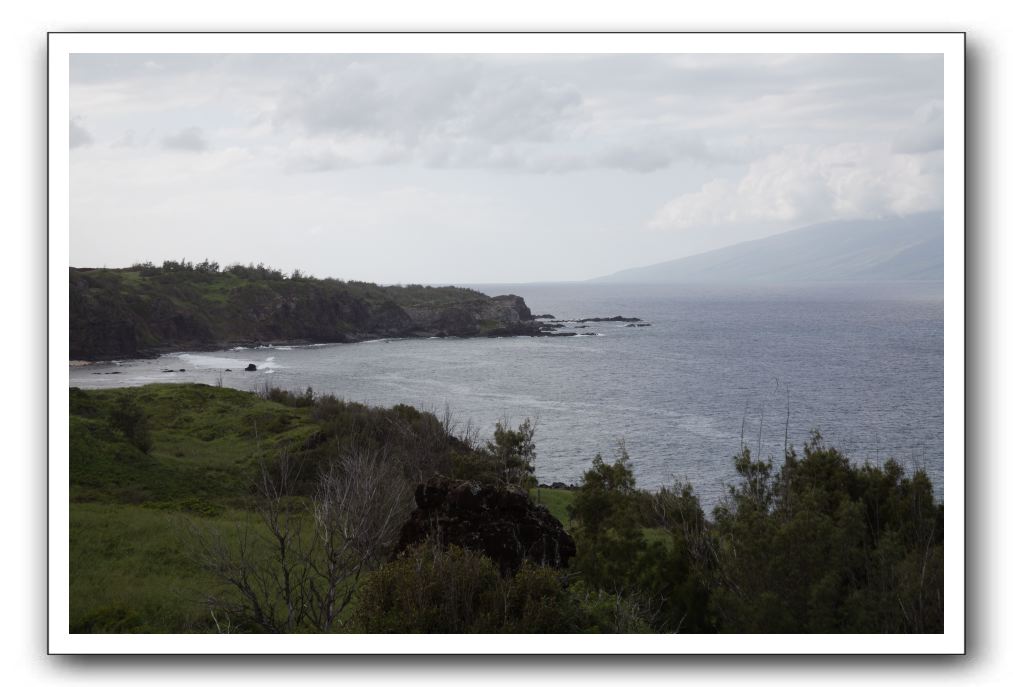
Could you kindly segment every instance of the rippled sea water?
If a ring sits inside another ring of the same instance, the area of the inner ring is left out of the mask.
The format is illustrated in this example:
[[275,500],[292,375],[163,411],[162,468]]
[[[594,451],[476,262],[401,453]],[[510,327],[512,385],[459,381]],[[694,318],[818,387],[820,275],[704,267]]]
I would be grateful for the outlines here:
[[[813,428],[854,460],[881,462],[892,456],[909,468],[924,467],[943,496],[943,323],[942,284],[934,284],[727,286],[505,285],[476,287],[489,294],[514,293],[523,296],[534,313],[569,318],[621,315],[641,317],[651,327],[627,327],[620,323],[591,324],[575,331],[598,336],[479,339],[417,339],[167,355],[155,360],[132,360],[70,369],[70,385],[88,388],[137,385],[153,382],[200,382],[253,390],[266,384],[300,391],[307,386],[351,400],[386,406],[404,402],[440,412],[448,406],[461,424],[470,419],[488,439],[496,421],[536,420],[537,476],[541,482],[576,482],[596,453],[612,456],[619,440],[625,441],[639,485],[652,488],[688,479],[709,507],[714,505],[735,477],[732,460],[742,441],[765,457],[782,455],[790,392],[789,442],[800,448]],[[259,371],[241,371],[251,361]]]

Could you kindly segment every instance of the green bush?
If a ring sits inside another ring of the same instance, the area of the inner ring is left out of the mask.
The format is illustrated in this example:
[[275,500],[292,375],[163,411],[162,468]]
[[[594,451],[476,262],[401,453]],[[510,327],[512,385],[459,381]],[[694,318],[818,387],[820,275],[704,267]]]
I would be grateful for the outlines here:
[[[704,581],[690,555],[690,534],[680,521],[673,520],[666,541],[646,541],[645,534],[644,502],[653,500],[648,494],[636,490],[627,452],[622,448],[617,459],[613,464],[605,463],[600,455],[595,457],[590,470],[585,473],[570,509],[575,525],[577,552],[574,566],[581,576],[581,580],[591,588],[636,599],[644,615],[648,617],[655,631],[704,632],[712,630],[708,609],[708,593]],[[684,490],[677,499],[669,493],[669,500],[688,511],[692,519],[703,517],[693,492]]]
[[495,565],[489,558],[454,545],[445,550],[423,543],[369,575],[360,586],[358,604],[353,624],[358,631],[370,633],[451,633],[494,632],[502,623],[503,607],[501,581]]
[[593,589],[582,583],[567,588],[561,573],[554,569],[526,562],[514,577],[501,577],[492,561],[479,553],[454,546],[445,549],[422,543],[367,576],[359,587],[358,605],[349,629],[358,632],[385,633],[599,633],[651,631],[636,600]]
[[834,632],[885,633],[942,631],[942,506],[935,503],[929,478],[920,470],[908,479],[898,464],[889,460],[884,466],[853,466],[840,452],[823,444],[821,436],[815,432],[799,458],[792,448],[778,470],[770,461],[754,461],[746,449],[735,460],[742,480],[730,489],[728,501],[716,510],[711,532],[713,608],[725,632]]
[[112,425],[123,434],[128,441],[144,453],[150,452],[153,442],[146,414],[131,396],[121,395],[117,400],[110,414],[110,420]]
[[500,478],[504,483],[529,488],[536,485],[535,475],[536,446],[533,440],[535,430],[530,420],[526,419],[514,430],[500,422],[496,423],[493,441],[487,443],[486,450],[501,472]]

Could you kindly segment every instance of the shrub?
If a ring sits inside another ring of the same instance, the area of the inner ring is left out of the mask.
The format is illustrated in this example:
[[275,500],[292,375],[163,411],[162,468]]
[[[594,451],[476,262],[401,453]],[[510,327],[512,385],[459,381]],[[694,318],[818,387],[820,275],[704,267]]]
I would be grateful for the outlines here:
[[455,546],[444,549],[424,542],[369,575],[359,587],[359,598],[354,624],[358,631],[373,633],[453,633],[494,632],[502,623],[501,579],[493,562],[480,554]]
[[571,513],[576,525],[577,554],[575,564],[583,582],[591,588],[628,598],[638,607],[637,617],[647,618],[655,631],[705,632],[713,630],[708,611],[708,593],[703,578],[691,558],[691,535],[681,518],[684,512],[692,521],[703,516],[692,490],[682,490],[678,498],[667,492],[663,502],[673,510],[666,515],[670,529],[668,542],[646,541],[644,534],[644,506],[657,499],[635,489],[635,481],[625,449],[621,445],[619,455],[613,464],[606,464],[600,455],[595,457],[591,469],[585,473],[571,508]]
[[769,461],[754,461],[746,449],[735,460],[741,479],[716,511],[712,532],[714,608],[725,630],[735,632],[942,632],[942,506],[935,503],[929,478],[920,470],[908,479],[892,460],[881,467],[852,465],[842,453],[823,444],[821,435],[814,433],[800,456],[791,448],[777,471]]
[[113,427],[123,434],[128,441],[144,453],[150,452],[153,442],[146,414],[134,401],[132,397],[127,395],[121,395],[117,400],[110,414],[110,421]]
[[350,630],[361,632],[386,633],[562,633],[647,632],[651,630],[636,599],[609,594],[581,583],[568,588],[559,571],[527,562],[514,577],[501,577],[492,561],[479,553],[454,546],[444,549],[424,542],[367,576],[360,586],[358,604]]
[[502,482],[526,488],[530,488],[536,486],[535,473],[536,446],[533,440],[535,430],[530,420],[528,418],[515,429],[511,429],[503,423],[497,422],[494,433],[494,440],[487,443],[487,451],[500,468]]

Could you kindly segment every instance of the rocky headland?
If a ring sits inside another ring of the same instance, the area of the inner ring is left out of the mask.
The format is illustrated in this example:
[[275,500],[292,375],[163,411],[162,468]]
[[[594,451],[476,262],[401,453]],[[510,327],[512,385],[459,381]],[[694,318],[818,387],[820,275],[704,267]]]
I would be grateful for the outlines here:
[[243,268],[237,271],[143,268],[131,269],[100,269],[70,268],[70,359],[85,361],[145,357],[176,350],[212,350],[241,345],[336,343],[395,337],[428,337],[529,336],[550,335],[533,317],[522,297],[511,294],[491,297],[476,290],[456,287],[384,286],[360,282],[285,276],[267,268]]

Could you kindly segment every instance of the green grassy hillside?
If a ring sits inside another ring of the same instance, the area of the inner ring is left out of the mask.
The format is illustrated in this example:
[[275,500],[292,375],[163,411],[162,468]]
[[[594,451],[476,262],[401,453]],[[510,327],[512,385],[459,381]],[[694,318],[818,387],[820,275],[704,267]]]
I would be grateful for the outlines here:
[[217,630],[204,602],[209,594],[231,594],[202,564],[194,543],[196,532],[215,532],[233,540],[245,529],[258,539],[269,534],[255,509],[253,489],[263,462],[272,467],[283,454],[300,464],[300,478],[292,493],[306,493],[326,459],[355,447],[381,450],[403,465],[407,455],[422,477],[438,468],[449,473],[457,462],[478,463],[482,458],[465,444],[447,434],[437,417],[406,406],[384,409],[274,390],[268,399],[236,390],[198,385],[151,385],[139,388],[87,391],[70,389],[70,526],[71,630],[77,632],[201,632]]

